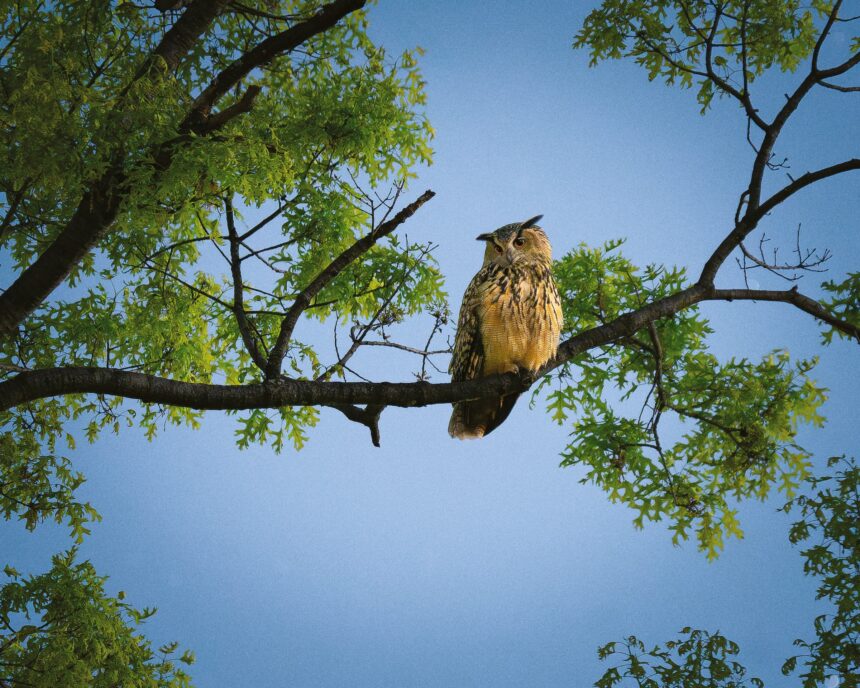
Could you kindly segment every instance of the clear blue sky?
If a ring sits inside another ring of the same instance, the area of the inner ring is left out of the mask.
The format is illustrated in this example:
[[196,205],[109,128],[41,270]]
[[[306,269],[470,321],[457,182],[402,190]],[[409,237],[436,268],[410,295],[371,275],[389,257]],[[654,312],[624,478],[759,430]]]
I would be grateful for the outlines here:
[[[78,449],[73,460],[89,479],[82,491],[104,515],[82,550],[134,604],[160,607],[146,631],[159,642],[175,639],[198,653],[193,675],[199,687],[247,686],[258,688],[352,686],[589,686],[601,673],[595,647],[633,632],[652,643],[671,638],[684,624],[721,631],[743,645],[741,660],[770,686],[791,685],[778,672],[796,637],[811,637],[815,583],[802,577],[800,556],[786,542],[788,518],[774,512],[781,500],[740,507],[747,538],[731,542],[718,562],[708,564],[692,543],[674,548],[664,527],[632,528],[632,513],[578,482],[585,471],[558,467],[567,432],[521,402],[508,422],[486,440],[459,444],[446,435],[448,408],[384,412],[381,450],[371,447],[366,430],[328,412],[301,453],[235,449],[233,418],[209,413],[201,431],[167,430],[150,445],[134,430]],[[691,94],[649,82],[634,64],[616,63],[589,70],[586,56],[569,45],[591,2],[402,2],[383,0],[370,11],[372,35],[393,52],[421,44],[429,98],[428,115],[437,132],[435,164],[412,183],[410,197],[429,187],[439,194],[408,223],[408,235],[436,241],[454,309],[481,256],[474,235],[539,213],[559,255],[582,241],[595,245],[619,236],[628,237],[626,253],[639,264],[654,261],[697,269],[728,228],[752,161],[738,110],[725,100],[703,119]],[[821,352],[817,379],[831,389],[826,428],[800,437],[818,458],[856,450],[858,346],[842,342],[820,351],[816,323],[784,305],[734,303],[704,306],[717,331],[712,340],[716,354],[756,356],[783,345],[799,356]],[[832,276],[857,269],[860,174],[854,173],[807,190],[766,221],[769,235],[789,239],[800,221],[811,244],[833,249]],[[860,98],[825,91],[803,106],[778,153],[790,156],[796,174],[858,154]],[[43,571],[51,553],[68,546],[64,530],[47,524],[30,535],[18,524],[0,524],[0,554],[21,570]],[[407,357],[372,362],[379,379],[407,380],[415,366]],[[785,85],[774,79],[763,95],[765,104],[779,102]],[[728,264],[720,283],[739,287],[742,278]],[[426,330],[416,326],[403,337],[417,342]],[[803,289],[816,294],[814,277],[806,277]],[[760,276],[762,287],[780,285]]]

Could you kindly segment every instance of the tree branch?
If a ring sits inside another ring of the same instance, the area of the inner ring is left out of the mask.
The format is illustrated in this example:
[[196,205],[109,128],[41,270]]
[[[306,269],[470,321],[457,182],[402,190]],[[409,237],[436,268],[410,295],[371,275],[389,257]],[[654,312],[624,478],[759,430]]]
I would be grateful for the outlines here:
[[848,92],[860,92],[860,86],[845,86],[837,84],[833,84],[823,80],[818,83],[822,86],[829,89],[847,93]]
[[755,207],[747,206],[747,210],[730,234],[726,236],[707,261],[699,278],[699,283],[706,287],[712,285],[717,272],[726,259],[756,227],[761,218],[798,191],[813,183],[844,172],[855,170],[860,170],[860,159],[853,158],[843,162],[805,174],[797,178],[774,194],[762,203],[756,202]]
[[716,289],[708,300],[724,300],[728,301],[741,300],[772,301],[788,303],[807,313],[838,330],[856,339],[860,344],[860,328],[837,318],[830,313],[817,301],[798,292],[796,285],[791,289],[783,291],[777,290],[727,289]]
[[[54,289],[69,275],[73,268],[101,239],[115,220],[121,204],[128,192],[123,189],[128,175],[123,171],[124,151],[119,150],[114,153],[104,173],[86,191],[72,217],[51,245],[26,269],[0,297],[0,336],[11,334],[24,319],[43,302]],[[191,4],[166,34],[121,93],[119,101],[123,102],[133,83],[150,75],[163,59],[165,69],[160,73],[171,72],[227,4],[227,0],[198,0]]]
[[194,130],[201,135],[205,135],[213,132],[221,128],[234,118],[250,111],[253,105],[254,101],[261,91],[261,87],[257,85],[250,85],[240,99],[232,105],[217,113],[209,117],[200,125]]
[[139,68],[132,80],[123,90],[122,95],[126,95],[134,82],[151,74],[152,69],[159,67],[159,61],[163,60],[166,73],[172,72],[196,42],[228,4],[228,0],[196,0],[188,4],[187,8],[163,37],[159,44]]
[[[74,214],[55,240],[13,283],[0,297],[0,336],[7,336],[56,289],[85,255],[93,249],[114,223],[122,203],[128,195],[125,153],[120,150],[115,153],[105,172],[87,189]],[[179,144],[185,142],[189,133],[209,134],[250,108],[258,92],[257,86],[251,87],[239,101],[222,112],[210,117],[211,107],[247,73],[282,53],[293,49],[313,36],[328,29],[347,14],[363,6],[367,0],[335,0],[309,19],[263,41],[220,73],[195,100],[190,110],[179,126],[180,137],[156,147],[152,155],[157,169],[167,169]],[[197,0],[190,4],[138,71],[132,82],[149,74],[162,58],[169,70],[173,70],[226,5],[228,0]],[[128,92],[130,84],[123,89],[122,96]]]
[[714,21],[706,42],[705,61],[708,76],[717,86],[740,102],[750,120],[754,122],[760,129],[765,130],[767,126],[766,122],[760,117],[750,98],[746,85],[747,81],[746,70],[746,41],[745,37],[746,23],[746,7],[744,7],[744,16],[741,22],[742,48],[742,68],[744,72],[744,92],[740,92],[727,81],[716,74],[714,69],[712,56],[715,36],[719,26],[719,21],[722,14],[722,8],[718,6],[715,10]]
[[278,55],[291,51],[312,37],[329,29],[347,15],[362,8],[366,4],[366,0],[335,0],[320,9],[315,15],[274,36],[267,38],[232,63],[216,76],[205,90],[196,97],[184,125],[188,126],[195,121],[207,118],[214,104],[236,84],[253,70],[269,62]]
[[425,203],[436,194],[429,189],[415,201],[398,212],[395,217],[381,224],[336,257],[296,298],[282,322],[278,338],[268,357],[266,372],[268,380],[280,376],[281,366],[291,336],[300,316],[311,304],[314,297],[349,265],[375,245],[377,241],[391,233],[417,211]]
[[792,181],[792,183],[781,189],[761,204],[755,215],[757,221],[799,190],[815,182],[849,171],[860,170],[860,158],[853,158],[824,168],[806,173]]
[[39,398],[77,393],[109,394],[150,403],[172,405],[205,410],[234,410],[288,406],[376,404],[410,407],[431,405],[522,392],[524,388],[522,381],[515,375],[511,374],[455,383],[332,382],[288,379],[245,385],[227,385],[183,382],[135,372],[93,367],[62,367],[20,373],[11,379],[0,383],[0,412]]
[[244,306],[243,297],[243,285],[239,252],[239,240],[235,224],[235,218],[231,199],[229,194],[225,199],[226,222],[228,229],[230,248],[230,264],[233,283],[233,312],[244,344],[251,358],[261,371],[265,370],[266,360],[260,351],[257,341],[252,332]]
[[[0,384],[0,412],[40,398],[79,393],[109,394],[146,402],[207,410],[230,410],[317,405],[366,405],[411,407],[450,403],[525,392],[534,380],[530,375],[522,377],[512,373],[452,383],[332,382],[280,378],[250,385],[226,385],[184,382],[136,372],[94,367],[62,367],[23,372]],[[762,300],[788,303],[860,341],[860,328],[839,319],[826,311],[822,305],[794,290],[774,291],[739,289],[712,289],[696,284],[621,316],[610,322],[577,334],[561,344],[557,356],[538,373],[543,376],[589,349],[605,345],[634,334],[656,320],[668,317],[685,308],[700,302],[716,300]]]

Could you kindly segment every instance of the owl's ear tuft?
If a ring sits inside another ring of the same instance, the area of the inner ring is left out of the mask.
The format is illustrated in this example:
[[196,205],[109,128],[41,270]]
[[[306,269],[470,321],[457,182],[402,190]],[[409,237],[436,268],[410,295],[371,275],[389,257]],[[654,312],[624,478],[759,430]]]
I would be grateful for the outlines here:
[[493,239],[493,233],[484,233],[484,234],[477,235],[476,240],[483,241],[488,241]]
[[535,226],[537,222],[538,222],[542,219],[543,215],[542,214],[533,217],[521,223],[520,229],[526,229]]

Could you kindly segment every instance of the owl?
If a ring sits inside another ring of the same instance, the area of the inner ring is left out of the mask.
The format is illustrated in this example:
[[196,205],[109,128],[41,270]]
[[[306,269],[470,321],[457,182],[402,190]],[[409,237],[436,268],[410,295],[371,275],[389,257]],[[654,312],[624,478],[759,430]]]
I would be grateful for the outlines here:
[[[556,354],[563,320],[560,299],[552,274],[551,246],[545,232],[536,224],[543,216],[539,215],[526,221],[504,225],[493,232],[479,235],[477,239],[486,243],[483,264],[466,289],[461,307],[450,370],[453,382],[511,372],[536,372]],[[455,403],[449,425],[449,435],[461,439],[484,437],[500,425],[511,412],[519,394]]]

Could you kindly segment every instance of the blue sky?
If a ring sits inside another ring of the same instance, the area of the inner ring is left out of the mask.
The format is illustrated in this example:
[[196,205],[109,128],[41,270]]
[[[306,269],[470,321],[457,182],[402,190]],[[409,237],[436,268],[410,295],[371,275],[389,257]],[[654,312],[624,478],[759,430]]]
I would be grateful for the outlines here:
[[[781,500],[740,506],[746,539],[731,542],[718,561],[708,564],[692,542],[675,548],[661,525],[635,531],[630,512],[579,481],[585,471],[558,467],[567,432],[521,402],[508,422],[484,441],[459,443],[446,436],[448,408],[385,411],[380,450],[371,446],[365,429],[327,411],[304,451],[276,456],[263,447],[240,452],[233,441],[234,420],[216,412],[207,415],[201,431],[168,429],[150,444],[135,430],[79,449],[72,458],[89,479],[82,492],[104,514],[82,551],[134,604],[160,607],[146,632],[158,641],[177,639],[198,653],[193,675],[200,688],[223,686],[587,686],[601,674],[596,646],[634,632],[651,643],[670,639],[684,624],[719,631],[742,644],[741,660],[770,686],[790,685],[778,672],[796,637],[811,637],[815,582],[802,577],[800,556],[786,542],[788,519],[775,511]],[[435,163],[412,182],[407,198],[431,187],[438,195],[406,225],[410,238],[435,240],[454,309],[482,257],[474,235],[540,213],[558,256],[583,241],[591,245],[626,236],[626,254],[638,263],[659,262],[689,267],[694,274],[728,229],[752,161],[739,110],[725,100],[702,118],[693,94],[648,82],[643,71],[624,61],[588,69],[586,55],[569,46],[591,2],[381,2],[370,11],[372,35],[392,52],[420,45],[429,99],[427,113],[437,133]],[[842,341],[823,351],[813,320],[783,304],[705,305],[716,331],[711,342],[718,356],[757,356],[783,345],[798,356],[821,353],[816,378],[831,390],[825,429],[800,436],[817,457],[856,452],[858,346]],[[855,172],[810,188],[768,218],[765,229],[789,249],[799,222],[810,244],[832,249],[831,277],[857,269],[860,176]],[[794,174],[857,155],[860,98],[827,91],[803,104],[778,151],[790,157]],[[18,524],[1,524],[0,553],[21,570],[44,571],[51,553],[67,546],[64,530],[46,524],[30,535]],[[410,380],[414,360],[392,356],[368,361],[380,379]],[[777,104],[792,77],[763,82],[763,104]],[[741,286],[741,275],[727,263],[720,285]],[[414,343],[427,333],[420,322],[403,336]],[[815,277],[805,277],[801,289],[816,295]],[[782,286],[758,276],[762,287]]]

